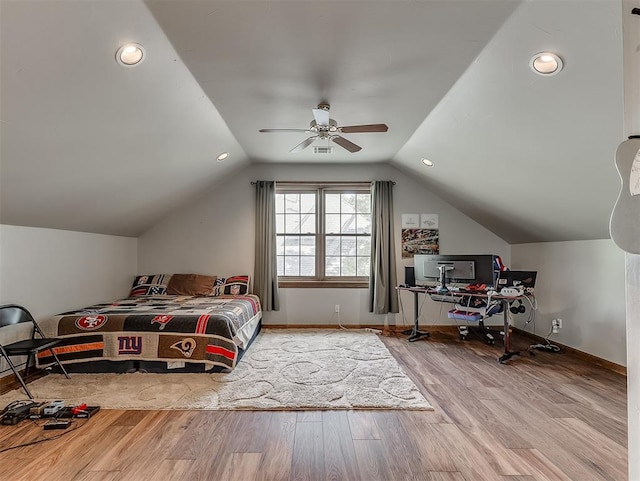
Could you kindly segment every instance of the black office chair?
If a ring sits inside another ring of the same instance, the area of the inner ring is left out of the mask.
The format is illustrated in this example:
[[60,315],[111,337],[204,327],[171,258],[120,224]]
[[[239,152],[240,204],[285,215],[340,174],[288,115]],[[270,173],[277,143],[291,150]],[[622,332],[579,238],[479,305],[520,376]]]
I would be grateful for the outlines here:
[[40,351],[49,350],[53,356],[57,365],[69,380],[69,375],[60,362],[53,349],[61,340],[54,338],[46,338],[44,334],[29,311],[20,305],[11,304],[0,306],[0,330],[5,327],[25,323],[32,323],[32,329],[30,338],[4,345],[0,342],[0,353],[7,361],[16,378],[22,386],[30,399],[34,399],[32,395],[14,363],[12,362],[11,357],[18,356],[27,356],[25,371],[25,379],[28,375],[30,365]]

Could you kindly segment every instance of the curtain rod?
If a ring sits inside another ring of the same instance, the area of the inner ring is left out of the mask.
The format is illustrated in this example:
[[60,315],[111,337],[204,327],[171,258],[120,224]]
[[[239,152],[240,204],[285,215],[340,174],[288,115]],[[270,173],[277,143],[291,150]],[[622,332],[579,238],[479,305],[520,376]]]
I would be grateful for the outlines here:
[[[350,185],[357,184],[366,182],[368,181],[278,181],[275,183],[285,185],[289,184],[293,185],[310,184],[326,184],[341,185],[339,184]],[[250,184],[255,185],[258,181],[251,181]],[[396,181],[392,181],[392,185],[396,185]]]

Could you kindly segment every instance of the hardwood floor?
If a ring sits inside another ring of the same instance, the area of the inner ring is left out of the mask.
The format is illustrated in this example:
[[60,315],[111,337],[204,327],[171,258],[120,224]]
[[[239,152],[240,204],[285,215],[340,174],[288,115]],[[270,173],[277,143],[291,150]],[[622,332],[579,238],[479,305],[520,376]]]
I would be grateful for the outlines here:
[[[367,481],[567,481],[627,480],[626,377],[567,354],[539,353],[533,358],[525,354],[502,366],[496,360],[501,348],[470,339],[465,342],[439,333],[432,339],[409,343],[402,337],[382,337],[386,345],[434,407],[435,411],[127,411],[103,410],[87,421],[79,421],[72,432],[47,431],[26,420],[15,426],[0,426],[0,449],[53,436],[60,438],[0,453],[0,480],[129,481],[153,480],[280,481],[350,480]],[[514,336],[514,346],[527,348],[528,340]]]

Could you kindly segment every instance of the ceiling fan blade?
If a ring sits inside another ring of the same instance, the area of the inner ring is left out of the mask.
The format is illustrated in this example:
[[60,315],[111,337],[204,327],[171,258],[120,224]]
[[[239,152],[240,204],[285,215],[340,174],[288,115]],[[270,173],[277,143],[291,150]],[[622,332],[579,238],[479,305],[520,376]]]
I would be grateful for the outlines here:
[[353,153],[357,152],[361,150],[361,147],[348,140],[343,137],[335,135],[337,136],[331,136],[331,140],[337,144],[344,148],[350,152]]
[[367,125],[360,125],[346,126],[340,127],[340,131],[344,133],[353,133],[384,132],[388,132],[388,126],[385,124],[369,124]]
[[330,117],[329,116],[329,111],[324,109],[312,109],[313,114],[317,125],[322,126],[328,126],[329,124]]
[[276,132],[301,132],[310,133],[312,132],[308,129],[260,129],[259,132],[267,133]]
[[302,151],[313,143],[317,137],[318,136],[311,136],[290,150],[291,153],[298,152]]

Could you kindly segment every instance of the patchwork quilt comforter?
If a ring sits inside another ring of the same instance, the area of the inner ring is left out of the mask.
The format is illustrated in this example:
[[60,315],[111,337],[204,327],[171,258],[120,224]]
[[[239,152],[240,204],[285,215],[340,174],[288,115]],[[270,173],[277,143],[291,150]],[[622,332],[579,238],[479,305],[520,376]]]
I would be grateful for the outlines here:
[[[101,360],[121,361],[134,360],[200,363],[207,365],[206,369],[215,366],[235,368],[239,348],[245,349],[261,319],[260,301],[256,295],[245,295],[212,297],[170,296],[166,295],[133,297],[104,304],[100,304],[61,314],[41,324],[46,335],[64,340],[55,350],[62,364]],[[38,367],[45,367],[53,363],[53,358],[47,351],[38,356]]]

